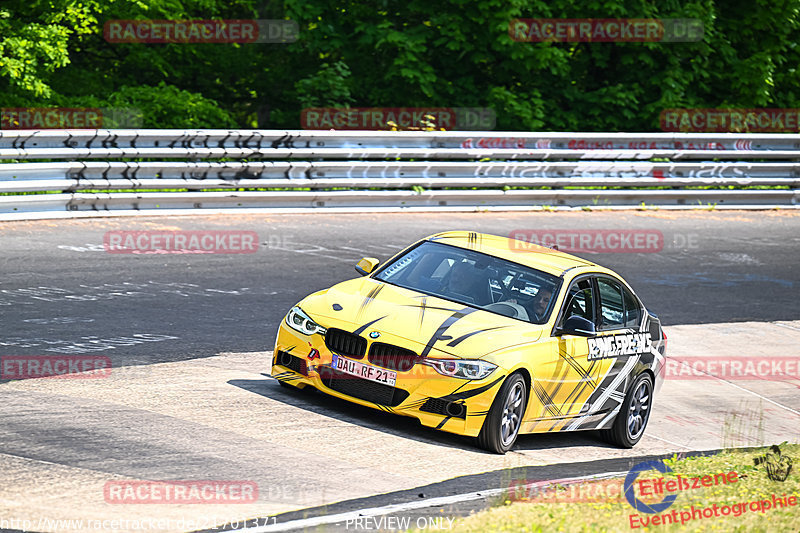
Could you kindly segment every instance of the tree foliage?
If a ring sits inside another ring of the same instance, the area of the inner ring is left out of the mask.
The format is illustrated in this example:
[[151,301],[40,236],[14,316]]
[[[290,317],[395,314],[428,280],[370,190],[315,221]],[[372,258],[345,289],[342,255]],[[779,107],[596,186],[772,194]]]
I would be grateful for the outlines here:
[[[580,3],[563,0],[370,0],[286,0],[280,4],[261,0],[5,0],[0,6],[0,107],[88,106],[132,107],[142,111],[145,127],[240,127],[297,128],[302,108],[329,106],[380,107],[492,107],[497,115],[497,130],[647,131],[657,129],[659,112],[668,107],[798,107],[800,0],[731,0],[723,5],[709,0],[592,0]],[[703,41],[690,43],[534,43],[513,41],[508,34],[509,21],[516,18],[698,18],[706,27]],[[170,44],[110,43],[103,38],[103,23],[118,19],[293,19],[300,25],[299,40],[288,44]]]

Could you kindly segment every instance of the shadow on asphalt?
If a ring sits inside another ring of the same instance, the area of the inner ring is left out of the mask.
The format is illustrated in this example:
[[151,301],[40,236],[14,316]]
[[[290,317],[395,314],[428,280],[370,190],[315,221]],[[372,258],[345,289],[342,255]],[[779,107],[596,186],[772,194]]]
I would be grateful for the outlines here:
[[[266,377],[262,380],[230,380],[229,384],[279,402],[339,421],[357,425],[394,436],[444,447],[448,447],[489,454],[490,453],[477,447],[473,438],[458,435],[422,426],[416,418],[378,411],[322,393],[310,387],[300,390],[281,386],[277,380],[266,374],[262,374]],[[584,446],[593,446],[599,448],[614,448],[588,432],[562,432],[564,433],[520,435],[512,451],[523,451]]]

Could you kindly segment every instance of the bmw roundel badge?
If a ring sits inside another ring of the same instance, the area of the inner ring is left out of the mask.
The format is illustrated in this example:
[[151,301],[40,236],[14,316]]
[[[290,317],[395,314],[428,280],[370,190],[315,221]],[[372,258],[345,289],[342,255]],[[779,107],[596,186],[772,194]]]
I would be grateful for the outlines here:
[[379,337],[380,337],[380,333],[377,331],[371,331],[369,335],[370,338],[375,339]]

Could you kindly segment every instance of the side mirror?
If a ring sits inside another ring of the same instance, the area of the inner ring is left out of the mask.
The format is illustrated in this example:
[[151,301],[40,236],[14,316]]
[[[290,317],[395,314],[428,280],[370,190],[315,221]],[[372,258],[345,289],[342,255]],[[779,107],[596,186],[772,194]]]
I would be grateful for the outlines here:
[[360,260],[355,266],[356,271],[363,276],[367,275],[373,271],[380,261],[378,259],[369,257],[365,257]]
[[596,331],[594,323],[587,319],[578,315],[571,315],[565,322],[558,332],[559,336],[564,334],[588,337],[593,337],[596,335]]

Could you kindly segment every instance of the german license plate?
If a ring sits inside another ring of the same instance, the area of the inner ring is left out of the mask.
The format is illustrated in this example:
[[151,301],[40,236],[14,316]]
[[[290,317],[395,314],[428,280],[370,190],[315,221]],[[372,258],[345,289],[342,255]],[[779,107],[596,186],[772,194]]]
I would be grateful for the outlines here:
[[397,376],[397,372],[377,367],[348,359],[337,354],[333,354],[332,363],[333,368],[341,372],[367,380],[391,386],[395,386]]

